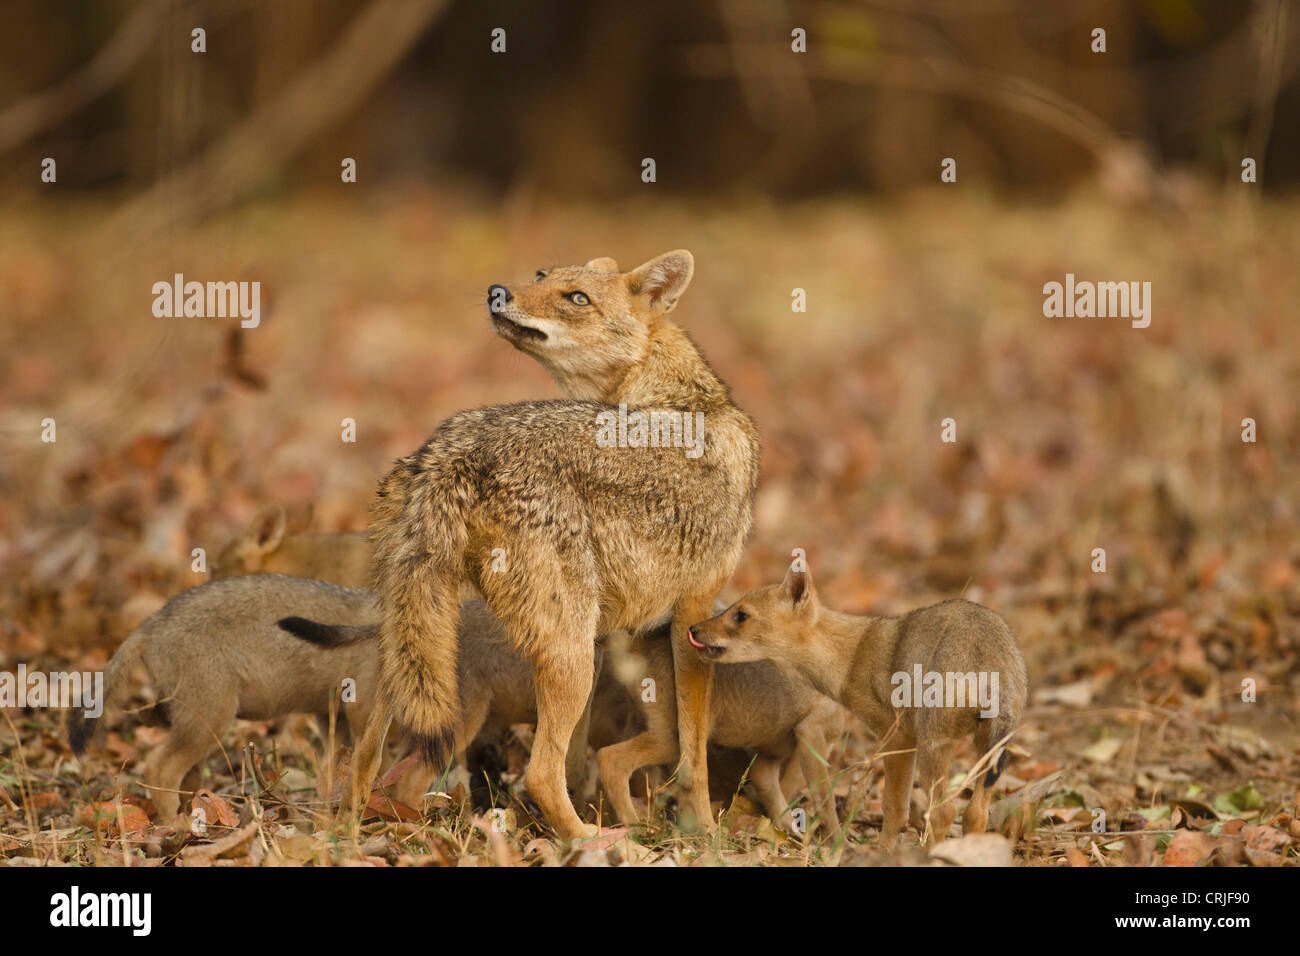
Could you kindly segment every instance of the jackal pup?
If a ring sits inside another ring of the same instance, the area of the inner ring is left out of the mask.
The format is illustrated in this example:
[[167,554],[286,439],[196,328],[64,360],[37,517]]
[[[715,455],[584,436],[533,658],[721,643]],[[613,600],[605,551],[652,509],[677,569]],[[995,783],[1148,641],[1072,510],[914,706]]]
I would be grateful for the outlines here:
[[[174,819],[179,805],[179,789],[187,773],[217,747],[234,719],[271,720],[294,713],[315,714],[327,729],[330,703],[350,679],[353,693],[343,695],[340,714],[354,738],[359,737],[376,698],[378,605],[372,594],[323,582],[276,574],[258,574],[211,582],[181,593],[136,628],[105,666],[105,709],[119,705],[130,690],[129,673],[138,662],[145,666],[170,733],[146,761],[145,778],[161,820]],[[499,623],[481,602],[470,602],[461,610],[459,641],[466,653],[460,681],[469,702],[457,723],[458,750],[462,751],[482,728],[530,719],[534,709],[531,664],[513,649]],[[284,615],[326,618],[340,623],[327,634],[301,639],[277,625]],[[68,716],[69,743],[81,755],[98,728],[100,718],[87,718],[80,708]],[[398,800],[416,806],[433,773],[418,767],[401,778],[394,792]]]
[[[749,778],[769,819],[782,822],[788,803],[781,773],[789,761],[796,760],[817,809],[818,819],[834,837],[840,830],[833,790],[823,761],[844,726],[843,710],[837,702],[819,693],[804,679],[764,660],[715,668],[711,704],[710,744],[756,751]],[[646,729],[632,738],[598,749],[601,782],[622,824],[631,825],[639,820],[629,787],[629,777],[639,768],[675,762],[678,757],[677,714],[672,702],[674,673],[672,647],[667,630],[645,634],[619,661],[618,656],[606,653],[607,671],[612,669],[638,699],[642,698],[645,678],[651,679],[655,700],[643,700],[640,705]]]
[[[157,696],[157,707],[171,728],[166,740],[147,757],[144,780],[162,820],[170,821],[178,813],[180,784],[189,770],[220,745],[222,735],[236,718],[270,720],[292,713],[328,714],[330,701],[348,677],[356,682],[355,703],[343,703],[342,714],[358,735],[374,701],[376,658],[373,650],[336,653],[320,650],[282,631],[276,622],[287,613],[329,617],[345,625],[373,624],[379,615],[374,596],[323,582],[270,574],[238,577],[208,583],[180,593],[142,623],[123,642],[105,667],[105,708],[119,705],[130,690],[129,674],[138,662],[145,666]],[[87,718],[81,709],[71,711],[68,724],[69,743],[76,754],[81,755],[98,728],[100,718]]]
[[[782,584],[753,590],[718,615],[691,627],[688,638],[702,658],[718,663],[769,659],[804,676],[821,692],[841,702],[884,739],[883,847],[893,848],[906,821],[915,767],[929,799],[931,838],[945,839],[956,811],[946,793],[951,754],[956,743],[972,731],[980,755],[1002,747],[1018,725],[1028,689],[1024,661],[1007,623],[992,610],[966,600],[950,600],[897,617],[857,616],[835,612],[819,603],[809,572],[790,570]],[[1007,755],[1004,749],[977,783],[963,820],[966,833],[983,832],[987,824],[988,790],[1005,766]],[[927,691],[911,697],[924,672]]]
[[533,283],[489,288],[491,327],[514,347],[538,359],[570,398],[468,410],[447,419],[417,452],[400,460],[382,481],[373,507],[374,579],[383,614],[380,635],[381,700],[357,750],[349,806],[364,807],[391,720],[411,733],[432,765],[450,745],[458,711],[456,622],[463,587],[479,593],[534,665],[538,708],[537,732],[525,781],[528,790],[561,838],[591,835],[595,828],[581,822],[564,788],[569,741],[587,706],[593,679],[596,636],[621,629],[640,631],[671,609],[682,760],[679,778],[687,789],[686,809],[703,825],[710,825],[706,762],[711,667],[690,650],[685,627],[708,614],[714,597],[733,572],[750,529],[759,455],[757,432],[683,330],[668,318],[694,273],[691,253],[678,249],[622,274],[611,259],[539,271]]
[[247,529],[219,552],[210,574],[213,581],[232,576],[262,573],[277,573],[330,582],[347,588],[367,588],[373,550],[365,532],[323,533],[288,532],[285,509],[279,503],[269,503],[261,507]]

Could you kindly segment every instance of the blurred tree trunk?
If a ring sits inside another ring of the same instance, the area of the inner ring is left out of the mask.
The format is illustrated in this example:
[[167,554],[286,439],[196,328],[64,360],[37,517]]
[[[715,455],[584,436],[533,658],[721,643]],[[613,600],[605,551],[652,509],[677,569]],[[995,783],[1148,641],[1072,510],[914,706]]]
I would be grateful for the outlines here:
[[104,227],[113,235],[152,236],[178,223],[205,217],[229,207],[272,174],[327,126],[335,122],[362,103],[445,8],[450,0],[373,0],[347,27],[335,45],[276,98],[256,109],[255,113],[204,155],[158,183],[144,195],[133,200]]

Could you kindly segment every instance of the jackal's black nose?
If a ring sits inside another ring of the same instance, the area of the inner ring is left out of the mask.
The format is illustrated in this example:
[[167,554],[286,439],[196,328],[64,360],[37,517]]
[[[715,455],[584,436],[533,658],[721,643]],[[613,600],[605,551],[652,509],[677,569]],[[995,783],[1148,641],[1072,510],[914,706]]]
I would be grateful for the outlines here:
[[512,294],[506,286],[499,284],[494,284],[489,287],[487,300],[490,311],[494,313],[499,311],[508,303],[512,301]]

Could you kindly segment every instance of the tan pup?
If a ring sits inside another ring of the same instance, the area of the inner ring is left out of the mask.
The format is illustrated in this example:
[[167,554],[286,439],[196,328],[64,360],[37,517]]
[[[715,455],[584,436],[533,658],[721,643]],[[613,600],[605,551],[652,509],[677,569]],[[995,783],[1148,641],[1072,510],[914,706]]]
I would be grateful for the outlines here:
[[[1027,677],[1023,657],[1005,621],[992,610],[966,600],[950,600],[897,617],[856,616],[834,612],[819,603],[809,573],[791,570],[781,585],[768,586],[747,594],[722,613],[693,627],[688,637],[704,659],[720,663],[769,659],[806,677],[819,691],[839,701],[884,739],[884,814],[883,847],[895,846],[907,818],[914,768],[919,767],[920,781],[929,799],[932,838],[945,839],[956,811],[946,793],[951,753],[956,742],[972,732],[980,755],[1001,747],[1018,725],[1027,694]],[[1007,762],[1004,749],[978,782],[964,817],[965,833],[983,832],[987,824],[988,791]]]
[[[789,824],[787,793],[782,788],[782,769],[792,758],[798,762],[818,810],[818,819],[837,838],[840,830],[833,790],[822,762],[844,726],[843,709],[801,678],[764,661],[717,667],[713,679],[710,743],[758,752],[749,777],[770,820]],[[643,636],[613,667],[639,701],[652,689],[656,700],[641,702],[646,729],[635,737],[600,749],[597,754],[602,784],[622,824],[629,825],[639,822],[629,787],[629,777],[641,767],[675,762],[678,757],[677,717],[673,701],[673,653],[666,629]],[[619,655],[607,654],[605,658],[619,660]]]
[[[373,595],[326,583],[279,575],[254,575],[207,583],[179,594],[137,627],[111,658],[104,671],[105,709],[119,704],[129,691],[128,675],[138,662],[148,670],[162,716],[171,728],[166,740],[146,759],[145,785],[150,789],[161,819],[170,821],[177,814],[180,784],[189,770],[220,746],[222,735],[236,718],[271,720],[293,712],[328,714],[329,704],[347,677],[356,682],[355,703],[343,703],[341,712],[354,731],[363,726],[374,700],[375,653],[325,653],[281,631],[275,622],[287,612],[317,615],[327,614],[346,624],[374,623],[378,613]],[[81,755],[100,723],[79,709],[71,711],[68,724],[69,741],[74,752]]]
[[279,503],[268,503],[261,508],[246,531],[220,551],[211,573],[211,580],[217,580],[232,576],[262,573],[277,573],[331,582],[345,587],[363,589],[367,587],[373,550],[366,532],[330,533],[286,533],[286,513]]
[[[373,594],[285,575],[267,573],[212,582],[181,593],[141,624],[122,644],[105,667],[103,709],[119,705],[130,690],[129,673],[138,662],[147,669],[170,733],[146,761],[145,778],[162,821],[176,817],[181,783],[192,768],[220,746],[222,736],[236,718],[270,721],[292,713],[316,714],[327,730],[330,701],[337,698],[346,678],[354,682],[341,707],[341,718],[358,737],[376,698],[377,642],[338,639],[339,647],[323,650],[282,630],[276,623],[285,613],[327,618],[344,623],[336,632],[373,636],[379,612]],[[500,626],[481,602],[470,602],[461,611],[459,640],[465,651],[460,682],[471,704],[460,721],[471,728],[457,736],[470,742],[485,724],[493,727],[533,719],[531,664],[511,646]],[[100,725],[78,708],[69,715],[68,730],[71,747],[80,756]],[[430,782],[430,772],[406,774],[394,792],[397,799],[415,806]]]
[[569,741],[589,705],[597,635],[624,629],[636,631],[672,612],[681,761],[679,780],[687,789],[686,814],[710,826],[706,763],[711,667],[690,650],[685,628],[708,614],[714,597],[732,574],[751,526],[759,453],[756,430],[683,330],[667,318],[692,278],[693,258],[679,249],[622,274],[611,259],[538,272],[534,283],[489,289],[490,318],[495,332],[542,364],[570,398],[475,409],[452,416],[416,453],[399,461],[381,483],[373,509],[374,581],[383,612],[380,639],[381,699],[358,749],[349,806],[364,806],[392,719],[412,734],[432,766],[452,744],[459,715],[456,621],[463,588],[481,595],[534,665],[538,704],[537,734],[525,780],[528,791],[562,839],[595,833],[578,818],[565,787]]

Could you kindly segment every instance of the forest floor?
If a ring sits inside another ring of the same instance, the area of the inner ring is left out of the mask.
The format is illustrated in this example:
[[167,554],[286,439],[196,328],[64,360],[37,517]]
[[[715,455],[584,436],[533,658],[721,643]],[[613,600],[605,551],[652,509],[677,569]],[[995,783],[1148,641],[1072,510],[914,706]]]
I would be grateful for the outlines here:
[[[0,863],[273,864],[851,864],[1013,860],[1020,865],[1300,864],[1300,352],[1298,348],[1300,199],[1252,205],[1210,194],[1192,210],[1123,207],[1090,193],[1042,207],[926,192],[887,207],[854,201],[744,207],[652,202],[584,207],[513,198],[500,208],[413,187],[347,204],[309,197],[158,235],[94,236],[106,207],[8,208],[0,226],[0,671],[98,670],[135,624],[206,575],[192,571],[196,547],[214,555],[268,501],[279,501],[320,530],[362,530],[377,478],[458,409],[559,394],[543,370],[490,333],[483,306],[488,283],[525,281],[536,268],[613,254],[625,269],[670,248],[690,247],[698,267],[677,315],[759,426],[764,452],[753,539],[725,596],[780,579],[794,549],[804,548],[824,602],[845,612],[894,613],[960,594],[994,608],[1009,620],[1027,659],[1032,696],[993,810],[1003,840],[881,854],[877,744],[853,722],[832,762],[848,828],[840,846],[781,834],[744,795],[719,801],[724,824],[712,838],[678,832],[666,796],[647,831],[611,831],[585,846],[558,845],[514,797],[530,735],[517,727],[486,761],[503,812],[388,813],[351,840],[334,828],[324,800],[345,769],[311,718],[236,725],[203,768],[205,830],[154,820],[138,772],[164,730],[128,718],[81,761],[66,746],[60,709],[0,711]],[[179,273],[196,280],[259,279],[262,324],[231,336],[231,320],[154,318],[152,286]],[[1070,274],[1095,281],[1151,281],[1151,325],[1139,330],[1122,318],[1045,318],[1042,286]],[[963,775],[975,755],[967,741],[953,769]],[[791,313],[793,289],[806,291],[807,312]],[[356,442],[340,440],[345,418],[356,421]],[[940,440],[944,419],[953,419],[956,442]]]

